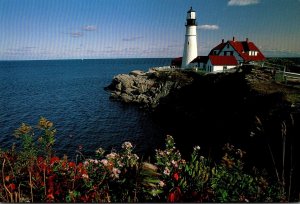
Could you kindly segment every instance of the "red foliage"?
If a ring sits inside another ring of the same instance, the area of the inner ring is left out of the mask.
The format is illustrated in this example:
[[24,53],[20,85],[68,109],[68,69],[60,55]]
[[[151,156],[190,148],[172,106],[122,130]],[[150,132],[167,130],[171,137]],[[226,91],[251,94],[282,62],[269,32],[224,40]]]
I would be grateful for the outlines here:
[[59,157],[52,157],[50,160],[50,165],[54,165],[52,164],[57,163],[60,161]]
[[71,168],[75,168],[76,166],[75,162],[69,162],[69,167]]
[[169,194],[168,198],[168,202],[179,202],[181,197],[181,191],[179,187],[177,187]]
[[178,173],[174,173],[173,175],[173,179],[176,181],[180,180],[179,179],[179,174]]
[[17,188],[16,187],[14,183],[12,183],[8,185],[8,189],[11,191],[13,191]]
[[175,193],[173,192],[171,192],[168,197],[168,202],[175,202]]

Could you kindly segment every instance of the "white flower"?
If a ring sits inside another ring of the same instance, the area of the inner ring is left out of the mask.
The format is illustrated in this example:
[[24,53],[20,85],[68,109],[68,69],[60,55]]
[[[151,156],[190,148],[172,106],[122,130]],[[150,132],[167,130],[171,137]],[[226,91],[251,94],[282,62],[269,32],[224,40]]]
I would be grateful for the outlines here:
[[107,159],[114,159],[119,155],[117,153],[113,152],[111,153],[107,155],[106,154]]
[[133,147],[131,143],[129,142],[125,142],[122,144],[122,148],[125,149],[131,149]]
[[176,169],[178,166],[178,162],[173,160],[171,162]]
[[200,146],[196,146],[195,145],[194,150],[200,150]]
[[133,154],[133,156],[137,161],[139,158],[137,154]]
[[170,175],[170,171],[168,167],[165,167],[165,169],[163,173],[166,175]]
[[85,165],[83,166],[88,166],[89,165],[89,161],[87,160],[86,161],[85,160],[83,164]]
[[90,177],[86,174],[82,174],[82,178],[84,179],[88,179]]
[[159,185],[160,187],[164,187],[165,185],[166,184],[162,181],[159,181]]

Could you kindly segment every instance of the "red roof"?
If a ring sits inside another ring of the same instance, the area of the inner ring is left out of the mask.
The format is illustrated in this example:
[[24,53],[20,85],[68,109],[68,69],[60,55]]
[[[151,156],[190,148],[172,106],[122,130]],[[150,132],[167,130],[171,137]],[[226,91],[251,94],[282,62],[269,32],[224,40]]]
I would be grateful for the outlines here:
[[[221,50],[228,44],[230,44],[238,54],[242,57],[244,61],[261,61],[265,60],[265,56],[262,53],[253,42],[247,40],[245,41],[227,41],[227,43],[220,43],[219,45],[212,49],[209,55],[214,55],[214,51],[216,50],[220,51]],[[249,51],[256,51],[257,53],[257,55],[249,55]]]
[[213,55],[209,55],[209,58],[213,66],[214,65],[238,65],[238,63],[235,57],[233,56],[221,56]]
[[222,40],[222,43],[221,43],[215,47],[210,51],[209,55],[215,55],[214,51],[218,51],[218,55],[220,50],[221,50],[221,48],[222,50],[225,45],[225,44]]

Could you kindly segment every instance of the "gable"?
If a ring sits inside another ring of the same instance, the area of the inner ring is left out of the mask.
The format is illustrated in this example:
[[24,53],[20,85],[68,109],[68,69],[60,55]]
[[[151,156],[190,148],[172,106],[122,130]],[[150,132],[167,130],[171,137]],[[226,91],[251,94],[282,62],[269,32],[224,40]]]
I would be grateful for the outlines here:
[[233,55],[238,56],[242,59],[239,60],[246,61],[261,61],[265,60],[265,56],[262,53],[253,42],[251,42],[247,39],[244,41],[236,41],[234,37],[232,41],[228,41],[224,44],[224,40],[210,51],[209,55]]

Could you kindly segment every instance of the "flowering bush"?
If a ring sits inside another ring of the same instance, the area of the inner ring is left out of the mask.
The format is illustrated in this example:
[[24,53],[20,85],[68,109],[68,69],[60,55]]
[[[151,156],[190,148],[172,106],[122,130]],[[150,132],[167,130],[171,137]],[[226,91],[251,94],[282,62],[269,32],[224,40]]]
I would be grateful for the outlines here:
[[[41,118],[35,129],[23,123],[15,132],[15,136],[22,141],[20,148],[14,146],[9,150],[0,150],[1,173],[0,178],[0,202],[151,202],[213,202],[284,201],[284,195],[277,184],[273,184],[264,175],[257,172],[244,172],[242,159],[245,152],[228,144],[224,148],[225,155],[219,163],[215,163],[200,155],[200,146],[195,146],[189,160],[183,159],[180,153],[176,148],[173,137],[168,135],[166,139],[166,149],[156,151],[154,164],[141,161],[139,157],[133,153],[134,147],[130,142],[123,142],[121,151],[107,151],[101,148],[97,149],[94,158],[83,159],[82,161],[69,161],[66,156],[60,158],[53,155],[52,148],[55,142],[56,131],[52,123],[45,118]],[[77,151],[81,154],[80,149]]]

